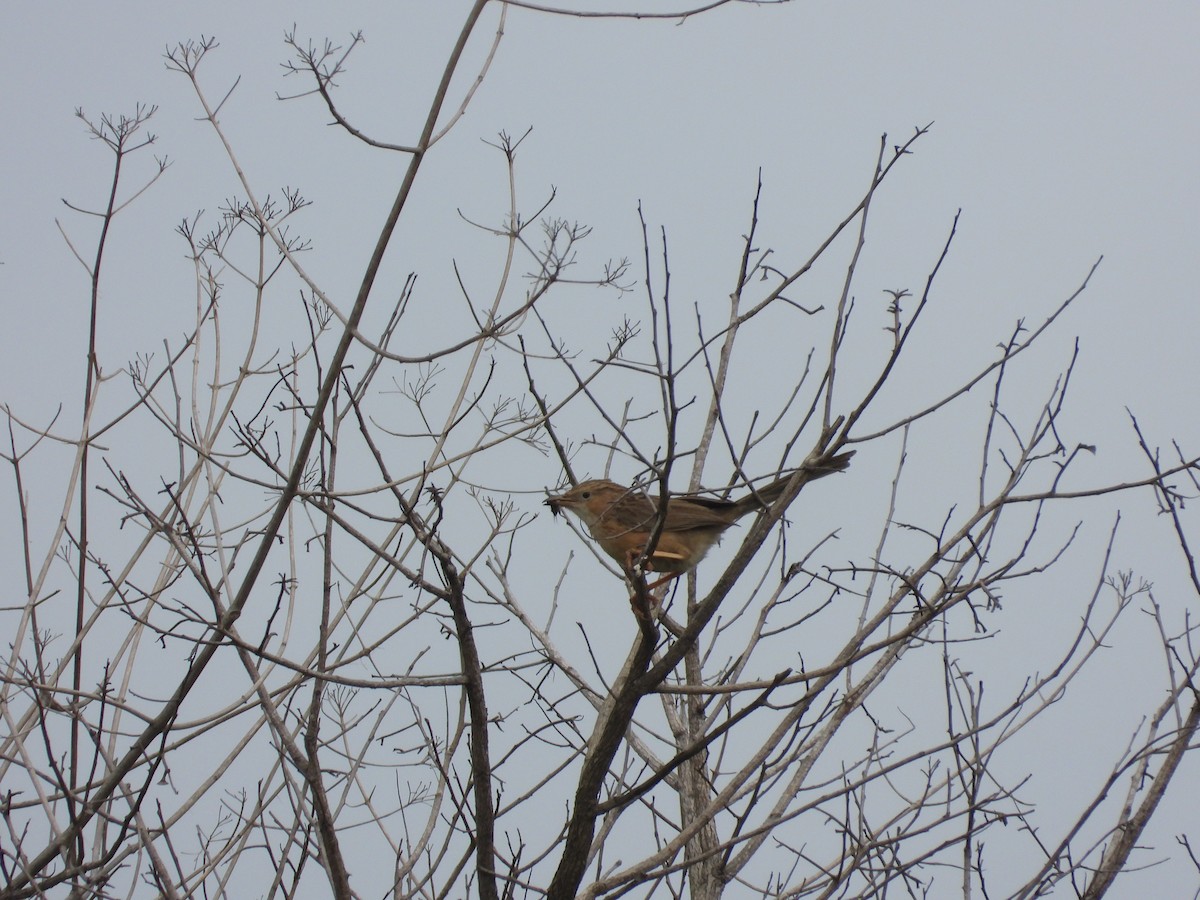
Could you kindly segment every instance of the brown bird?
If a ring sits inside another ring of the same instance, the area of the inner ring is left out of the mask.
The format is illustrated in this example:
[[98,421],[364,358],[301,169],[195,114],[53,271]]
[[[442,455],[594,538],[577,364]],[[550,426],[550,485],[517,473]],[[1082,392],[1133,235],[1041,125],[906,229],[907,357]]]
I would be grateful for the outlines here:
[[[731,526],[747,514],[766,508],[778,499],[795,474],[793,471],[737,500],[724,500],[694,495],[673,495],[668,501],[664,525],[656,546],[645,566],[647,570],[667,574],[647,588],[653,589],[693,569]],[[564,509],[579,517],[602,550],[629,571],[644,553],[658,518],[658,498],[651,498],[638,488],[625,487],[604,479],[586,481],[559,495],[549,497],[544,502],[556,516]],[[803,483],[847,469],[854,450],[802,467],[801,476]]]

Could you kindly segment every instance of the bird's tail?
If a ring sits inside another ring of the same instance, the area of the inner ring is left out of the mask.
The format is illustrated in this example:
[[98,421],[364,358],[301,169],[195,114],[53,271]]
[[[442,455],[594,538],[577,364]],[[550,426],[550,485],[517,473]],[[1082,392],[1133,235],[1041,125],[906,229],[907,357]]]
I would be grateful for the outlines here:
[[802,484],[839,472],[846,471],[855,452],[852,450],[829,457],[821,458],[790,472],[754,491],[738,502],[738,506],[743,508],[742,514],[765,508],[775,503],[784,492],[795,475],[800,475]]

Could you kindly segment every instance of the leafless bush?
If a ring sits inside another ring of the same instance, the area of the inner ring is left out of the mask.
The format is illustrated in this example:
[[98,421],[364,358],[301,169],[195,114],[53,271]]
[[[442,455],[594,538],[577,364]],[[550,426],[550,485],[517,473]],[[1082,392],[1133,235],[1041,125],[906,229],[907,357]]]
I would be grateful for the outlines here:
[[[118,371],[106,369],[92,329],[79,425],[6,406],[26,599],[5,609],[2,896],[313,896],[479,897],[656,895],[797,897],[923,895],[1041,896],[1066,883],[1081,896],[1100,897],[1123,869],[1197,733],[1192,623],[1137,574],[1114,568],[1115,511],[1100,541],[1079,523],[1106,499],[1152,494],[1178,545],[1193,590],[1200,591],[1182,501],[1196,483],[1196,459],[1175,446],[1168,460],[1133,426],[1147,465],[1122,483],[1089,483],[1089,449],[1063,421],[1076,360],[1061,323],[1088,283],[1002,337],[996,353],[922,403],[905,382],[909,364],[938,372],[938,360],[913,347],[938,317],[937,274],[955,239],[953,224],[924,284],[875,304],[855,301],[856,270],[880,192],[927,137],[922,127],[897,146],[885,138],[860,200],[806,258],[771,250],[752,198],[743,246],[731,249],[733,292],[682,303],[672,296],[667,236],[646,222],[640,260],[595,261],[586,228],[515,192],[499,221],[476,223],[506,245],[505,261],[486,293],[461,278],[459,298],[423,298],[415,272],[398,288],[376,278],[424,162],[471,101],[490,64],[453,100],[449,86],[486,3],[470,12],[416,140],[409,146],[367,135],[340,113],[333,92],[350,50],[291,38],[292,68],[351,136],[410,161],[353,302],[334,298],[304,270],[306,199],[296,190],[269,197],[243,176],[204,77],[214,40],[182,44],[168,54],[242,179],[243,195],[178,227],[194,269],[194,316],[185,333]],[[654,599],[639,570],[622,571],[535,514],[541,493],[592,473],[667,491],[746,492],[759,479],[853,448],[850,473],[793,489],[729,538],[726,549]],[[1026,781],[1040,761],[1029,743],[1061,704],[1094,702],[1070,689],[1140,610],[1157,631],[1159,695],[1093,798],[1044,825]],[[83,123],[112,153],[111,195],[92,246],[63,231],[87,275],[94,323],[111,229],[167,163],[147,164],[152,107]],[[71,448],[56,531],[36,541],[27,523],[50,489],[27,482],[28,461],[52,442]],[[1045,591],[1076,620],[1047,657],[996,631],[1008,616],[1036,617]],[[793,298],[817,261],[842,267],[842,290],[814,307]],[[1033,395],[1029,348],[1052,341],[1067,352],[1061,371]],[[515,181],[522,139],[502,134],[493,143]],[[584,289],[623,304],[597,299],[585,322],[564,302]]]

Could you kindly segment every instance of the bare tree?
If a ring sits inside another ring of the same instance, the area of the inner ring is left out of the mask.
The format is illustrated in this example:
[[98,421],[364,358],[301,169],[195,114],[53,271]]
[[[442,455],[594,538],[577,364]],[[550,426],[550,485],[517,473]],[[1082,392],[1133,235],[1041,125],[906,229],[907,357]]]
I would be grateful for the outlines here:
[[[4,609],[9,646],[0,689],[4,896],[204,896],[593,897],[625,895],[715,897],[1044,896],[1059,888],[1098,898],[1133,865],[1150,821],[1197,737],[1196,655],[1185,599],[1158,597],[1147,579],[1113,564],[1120,508],[1098,545],[1080,524],[1106,499],[1152,496],[1177,545],[1193,598],[1200,590],[1183,501],[1197,488],[1197,458],[1173,443],[1167,455],[1130,420],[1147,465],[1121,482],[1089,483],[1088,450],[1065,416],[1077,354],[1061,323],[1093,275],[1034,320],[1020,320],[973,372],[939,372],[940,394],[919,403],[903,374],[938,315],[938,274],[956,239],[953,222],[922,286],[863,303],[858,268],[875,205],[929,130],[882,142],[859,199],[807,255],[774,251],[759,226],[761,176],[740,247],[732,248],[729,297],[682,304],[673,297],[667,234],[644,220],[640,260],[593,258],[588,228],[557,215],[554,196],[528,204],[516,189],[521,139],[504,133],[491,142],[509,174],[510,207],[479,227],[504,244],[504,262],[485,292],[458,276],[459,298],[434,324],[414,272],[398,287],[379,275],[424,163],[473,100],[503,36],[508,5],[483,29],[486,0],[474,3],[414,138],[405,143],[369,135],[338,108],[335,87],[360,37],[345,47],[289,36],[289,71],[353,139],[408,162],[353,301],[344,305],[304,269],[306,200],[296,189],[269,196],[245,176],[219,114],[231,93],[206,81],[214,39],[183,43],[167,53],[241,181],[242,195],[178,226],[194,271],[193,317],[184,335],[117,369],[97,343],[103,264],[122,213],[168,166],[147,162],[154,108],[81,121],[112,155],[106,203],[72,207],[101,226],[89,245],[69,219],[61,230],[85,274],[92,320],[77,427],[5,404],[26,599]],[[1092,702],[1070,691],[1140,610],[1157,631],[1160,693],[1091,799],[1044,822],[1029,790],[1031,736],[1064,704]],[[783,477],[719,555],[653,590],[654,550],[671,524],[656,512],[637,551],[619,565],[535,514],[544,495],[587,475],[613,477],[665,512],[669,495],[741,496]],[[1078,622],[1053,657],[1037,658],[996,632],[1015,602],[1048,590],[1061,593]],[[604,306],[603,333],[577,328],[561,300],[585,288],[638,301],[637,315]],[[1030,347],[1065,347],[1065,363],[1037,397],[1028,388]],[[814,305],[795,299],[817,262],[841,268],[841,291]],[[29,464],[52,443],[72,451],[54,486],[28,481]],[[761,378],[763,333],[786,334],[791,352]],[[806,472],[852,451],[849,472],[810,485]],[[54,533],[40,541],[29,524],[62,491]],[[468,42],[491,41],[474,79],[459,72]],[[1007,681],[979,674],[997,645],[1010,660]],[[563,623],[585,606],[613,622]],[[877,511],[872,528],[855,527],[850,507]],[[931,478],[952,471],[945,492],[927,490]],[[522,482],[530,458],[545,477]]]

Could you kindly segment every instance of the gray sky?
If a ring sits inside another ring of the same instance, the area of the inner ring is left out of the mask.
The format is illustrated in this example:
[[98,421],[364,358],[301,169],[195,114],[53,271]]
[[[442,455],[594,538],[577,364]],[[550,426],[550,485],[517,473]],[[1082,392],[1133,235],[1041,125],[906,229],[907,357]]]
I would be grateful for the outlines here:
[[[1192,160],[1200,126],[1193,102],[1199,17],[1193,4],[1006,4],[1001,8],[956,4],[843,3],[730,8],[680,24],[558,21],[514,11],[496,63],[473,108],[434,168],[465,188],[432,213],[453,222],[455,206],[487,216],[505,190],[498,156],[479,143],[501,131],[534,130],[521,155],[521,175],[529,202],[555,184],[560,215],[596,226],[595,244],[617,256],[629,249],[639,199],[689,266],[676,273],[681,294],[728,293],[729,254],[744,226],[757,166],[764,171],[767,224],[807,248],[864,185],[882,132],[901,140],[916,124],[936,123],[888,195],[868,264],[881,287],[917,286],[957,207],[964,210],[959,240],[942,288],[975,324],[1005,327],[1018,315],[1032,315],[1076,283],[1101,253],[1106,259],[1076,320],[1102,398],[1133,405],[1166,430],[1175,404],[1155,408],[1142,400],[1188,370],[1195,304],[1198,177]],[[301,87],[297,79],[281,79],[282,35],[295,19],[300,34],[342,40],[361,27],[368,43],[355,54],[341,99],[366,130],[401,142],[457,24],[456,4],[406,3],[380,8],[348,3],[334,13],[320,4],[206,4],[202,10],[124,3],[119,11],[79,5],[67,17],[25,4],[6,12],[3,61],[11,93],[0,243],[8,321],[2,357],[4,381],[37,390],[63,361],[20,352],[63,334],[77,277],[52,218],[65,215],[59,198],[96,203],[105,157],[84,136],[71,111],[124,112],[137,100],[158,104],[159,151],[176,162],[163,183],[135,212],[138,244],[150,251],[122,261],[142,277],[149,257],[169,272],[179,244],[166,228],[234,186],[210,134],[194,121],[187,84],[162,69],[162,48],[200,33],[217,35],[223,46],[210,62],[211,89],[244,78],[224,117],[247,168],[268,189],[294,183],[322,206],[322,223],[341,240],[376,227],[399,162],[352,145],[309,100],[279,105],[272,95]],[[348,290],[362,258],[319,262],[318,275],[344,278]],[[161,320],[145,319],[149,336],[171,319],[164,303]],[[427,173],[431,195],[445,183]],[[121,329],[142,347],[142,334]]]
[[[1134,410],[1152,442],[1200,446],[1195,403],[1200,325],[1200,177],[1197,173],[1200,9],[1195,3],[812,3],[728,8],[683,23],[579,21],[511,11],[496,61],[465,118],[429,159],[417,195],[419,214],[406,219],[383,276],[394,294],[409,269],[419,269],[428,310],[455,294],[452,258],[483,287],[502,249],[459,217],[500,224],[507,190],[501,156],[482,142],[533,128],[517,160],[523,207],[534,211],[556,187],[555,214],[595,226],[583,260],[592,267],[610,257],[640,258],[639,201],[652,228],[668,230],[675,298],[719,311],[731,288],[759,168],[764,179],[763,242],[789,262],[802,258],[854,204],[868,183],[882,133],[892,145],[931,121],[935,125],[882,191],[855,292],[864,311],[886,306],[886,288],[920,290],[960,208],[959,234],[936,291],[937,311],[908,365],[898,403],[922,403],[990,357],[1020,317],[1037,322],[1076,288],[1099,257],[1105,258],[1085,297],[1059,325],[1027,387],[1040,397],[1080,336],[1083,354],[1070,416],[1077,438],[1100,447],[1075,486],[1143,475],[1124,409]],[[381,140],[408,142],[468,3],[406,1],[397,3],[271,3],[11,5],[0,19],[0,64],[8,88],[0,202],[0,399],[38,421],[59,401],[76,411],[86,338],[85,278],[55,226],[56,217],[81,247],[91,247],[92,227],[60,202],[99,207],[105,195],[109,163],[72,115],[128,112],[137,101],[160,105],[152,129],[173,166],[121,221],[109,260],[101,316],[102,363],[110,370],[189,327],[191,274],[173,226],[239,190],[184,78],[163,69],[164,47],[205,33],[222,43],[203,71],[213,100],[242,77],[222,116],[245,170],[264,193],[295,185],[316,205],[302,223],[317,249],[305,260],[317,280],[347,307],[406,159],[366,149],[335,128],[315,100],[276,101],[309,85],[282,75],[284,31],[342,42],[364,30],[338,98],[358,125]],[[1137,688],[1138,663],[1121,662],[1081,685],[1103,700]],[[1121,547],[1125,563],[1153,572],[1176,561],[1149,532]],[[830,304],[842,270],[820,265],[793,299]],[[579,346],[602,346],[592,301],[580,294]],[[554,485],[559,472],[527,470],[512,479],[514,492]],[[1159,837],[1189,828],[1189,808],[1176,804]],[[978,449],[943,444],[929,451],[933,478],[946,457]],[[1184,870],[1164,867],[1137,884],[1167,888]],[[764,356],[786,357],[788,336],[764,334]],[[476,39],[465,71],[474,74],[487,47]],[[567,547],[570,536],[544,522],[536,526]],[[1124,722],[1114,740],[1118,750],[1135,722]],[[871,497],[868,477],[851,496]],[[1014,598],[1013,610],[1045,598]],[[535,510],[536,494],[517,500]],[[1018,615],[1004,625],[1021,633]]]

